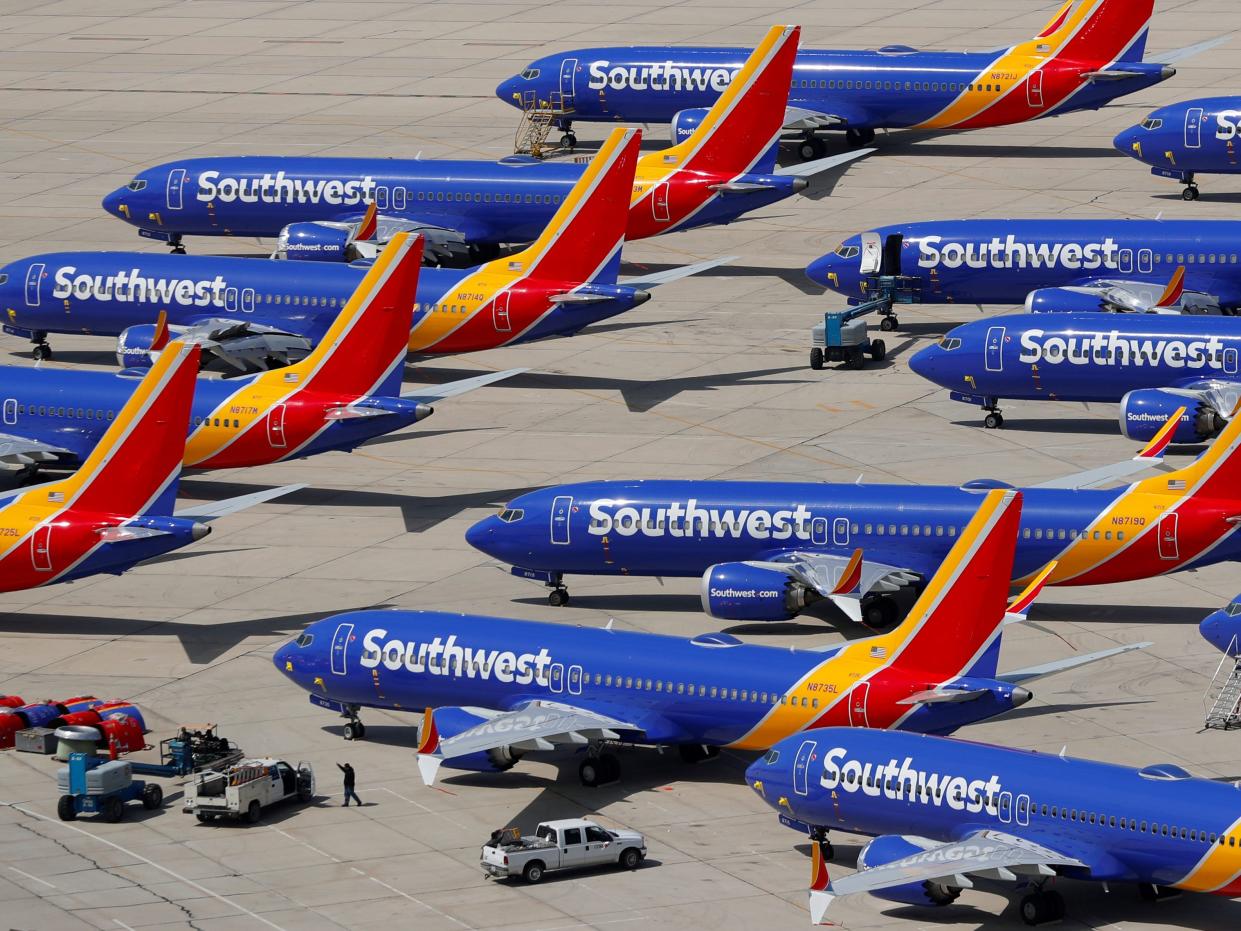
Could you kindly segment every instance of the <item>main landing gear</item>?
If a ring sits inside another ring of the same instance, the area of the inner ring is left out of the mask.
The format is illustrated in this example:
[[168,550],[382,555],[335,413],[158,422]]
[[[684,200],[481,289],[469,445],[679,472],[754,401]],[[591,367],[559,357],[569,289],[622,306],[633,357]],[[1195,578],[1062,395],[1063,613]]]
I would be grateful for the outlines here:
[[342,715],[348,719],[343,728],[343,736],[345,740],[353,741],[365,739],[366,727],[357,715],[361,707],[357,705],[347,705]]
[[803,133],[803,137],[798,146],[798,155],[802,161],[810,161],[825,157],[828,148],[826,142],[808,130]]
[[831,861],[834,857],[834,848],[828,837],[828,829],[821,827],[814,827],[810,834],[810,840],[819,846],[821,855],[825,862]]
[[1019,907],[1019,912],[1024,923],[1030,926],[1037,926],[1059,921],[1065,916],[1065,904],[1062,896],[1054,890],[1044,890],[1040,888],[1022,898]]
[[582,784],[587,787],[595,787],[611,784],[619,781],[621,769],[619,761],[616,756],[610,753],[602,753],[590,752],[579,766],[579,777]]
[[852,148],[858,148],[869,144],[875,140],[875,133],[874,129],[868,128],[851,128],[846,130],[845,134],[848,145]]
[[861,605],[862,621],[865,626],[876,631],[884,631],[895,625],[899,618],[899,607],[896,601],[891,596],[879,595],[864,600]]

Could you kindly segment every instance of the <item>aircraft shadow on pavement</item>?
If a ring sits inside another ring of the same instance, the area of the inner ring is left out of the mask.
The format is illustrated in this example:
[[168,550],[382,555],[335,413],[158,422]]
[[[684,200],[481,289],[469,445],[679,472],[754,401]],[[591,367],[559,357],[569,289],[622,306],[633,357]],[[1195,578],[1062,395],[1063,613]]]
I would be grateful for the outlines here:
[[[769,266],[726,264],[707,269],[694,277],[701,278],[741,278],[760,277],[781,279],[802,293],[814,296],[821,296],[827,293],[826,289],[806,277],[803,267],[785,268]],[[643,263],[640,265],[630,264],[625,273],[631,275],[651,274],[679,268],[681,263]],[[587,332],[599,332],[598,326],[590,326]]]
[[[771,376],[807,371],[804,366],[794,366],[673,378],[654,381],[643,379],[628,379],[606,376],[588,376],[532,371],[509,378],[490,387],[501,390],[505,387],[542,390],[553,389],[585,391],[619,391],[631,412],[646,412],[684,392],[717,390],[724,388],[758,385],[800,385],[809,383],[809,379],[776,379]],[[465,372],[443,369],[421,373],[429,380],[446,382],[467,376]]]
[[1166,605],[1152,606],[1039,602],[1034,605],[1030,613],[1031,622],[1060,622],[1084,624],[1119,623],[1131,626],[1139,624],[1167,624],[1198,625],[1212,609],[1208,608]]
[[[76,365],[82,364],[111,366],[115,370],[116,357],[114,353],[105,351],[55,349],[54,358],[47,368],[60,368],[61,364]],[[31,359],[29,349],[11,350],[10,356],[30,365]]]
[[[1037,432],[1067,434],[1119,435],[1119,428],[1116,420],[1069,416],[1054,418],[1031,418],[1014,416],[1006,412],[1003,428],[1003,432]],[[983,415],[979,409],[978,419],[953,421],[954,425],[966,427],[979,427]]]
[[[517,488],[506,488],[454,494],[431,493],[425,496],[356,490],[329,489],[308,487],[280,498],[279,503],[319,508],[328,507],[393,507],[401,509],[407,533],[421,533],[467,510],[481,508],[497,508],[512,498],[537,489],[531,486]],[[182,490],[197,499],[217,500],[253,491],[253,486],[207,479],[190,479],[182,482]]]
[[312,623],[338,613],[390,606],[365,604],[361,605],[344,605],[321,611],[233,621],[216,621],[192,624],[171,620],[166,621],[126,618],[114,615],[104,616],[85,616],[10,612],[0,615],[0,632],[95,638],[115,638],[138,635],[175,637],[180,641],[189,662],[195,665],[209,664],[251,637],[277,638],[290,637]]

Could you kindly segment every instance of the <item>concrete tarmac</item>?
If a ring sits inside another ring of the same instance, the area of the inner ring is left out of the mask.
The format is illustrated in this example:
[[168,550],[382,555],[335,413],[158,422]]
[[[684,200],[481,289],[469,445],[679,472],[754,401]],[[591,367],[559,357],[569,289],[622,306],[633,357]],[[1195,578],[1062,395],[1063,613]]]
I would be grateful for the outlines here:
[[[808,370],[810,327],[841,299],[815,292],[800,270],[847,235],[890,222],[963,216],[1235,218],[1241,178],[1207,177],[1198,203],[1111,149],[1111,137],[1161,103],[1236,90],[1235,43],[1179,65],[1175,79],[1107,108],[1015,127],[917,139],[894,132],[828,192],[821,187],[734,224],[626,246],[626,272],[735,254],[733,265],[660,288],[652,301],[577,338],[411,364],[408,382],[437,382],[523,365],[531,373],[438,406],[434,419],[348,455],[186,477],[183,497],[209,500],[281,483],[308,482],[305,492],[221,521],[207,540],[129,573],[0,597],[0,691],[36,700],[84,693],[131,698],[146,712],[153,744],[184,722],[212,721],[250,752],[312,762],[320,777],[317,803],[274,810],[259,825],[201,824],[178,810],[179,784],[164,780],[168,809],[112,823],[56,821],[53,762],[23,753],[0,752],[0,914],[6,927],[26,929],[350,929],[805,928],[809,849],[741,783],[746,754],[689,769],[672,753],[622,751],[622,782],[593,791],[579,786],[572,753],[540,755],[499,776],[451,775],[429,790],[416,774],[416,715],[367,712],[367,741],[344,743],[339,718],[313,706],[271,666],[272,650],[323,615],[374,605],[451,610],[688,635],[722,627],[700,612],[697,580],[569,578],[572,606],[553,610],[538,587],[511,577],[464,543],[465,528],[522,490],[576,479],[662,477],[942,483],[989,477],[1025,484],[1132,456],[1111,406],[1007,403],[1003,431],[983,431],[979,415],[909,372],[908,357],[951,325],[980,315],[977,307],[913,308],[887,340],[891,359],[862,371]],[[631,42],[753,43],[772,22],[801,22],[807,47],[996,48],[1035,34],[1054,12],[1048,0],[880,0],[874,3],[646,2],[115,2],[0,0],[0,254],[6,260],[53,249],[163,249],[101,211],[100,198],[149,164],[208,153],[497,158],[510,152],[518,115],[493,97],[494,86],[535,57],[564,47]],[[1152,649],[1039,684],[1029,706],[964,734],[971,738],[1138,765],[1167,760],[1212,777],[1241,777],[1241,747],[1234,733],[1202,732],[1203,697],[1220,658],[1198,635],[1196,622],[1241,589],[1235,565],[1130,584],[1046,592],[1026,624],[1006,634],[1002,669],[1143,639]],[[494,827],[583,814],[646,832],[651,857],[639,872],[574,874],[532,887],[483,880],[477,852]],[[1241,927],[1241,905],[1195,895],[1151,908],[1130,888],[1062,882],[1071,929],[1223,929]],[[1011,887],[982,880],[951,909],[931,912],[863,898],[837,903],[832,917],[848,929],[1021,927]],[[1147,56],[1241,29],[1241,9],[1226,0],[1158,0]],[[787,626],[732,628],[752,642],[818,645],[856,634],[841,617],[823,610]],[[57,366],[114,366],[110,338],[53,336]],[[191,253],[264,254],[270,242],[188,240]],[[342,809],[336,761],[354,764],[364,808]],[[849,872],[864,839],[840,836],[834,872]],[[22,340],[0,337],[0,363],[31,365]],[[582,148],[593,148],[606,130],[581,125]],[[651,127],[647,147],[663,145],[666,128]]]

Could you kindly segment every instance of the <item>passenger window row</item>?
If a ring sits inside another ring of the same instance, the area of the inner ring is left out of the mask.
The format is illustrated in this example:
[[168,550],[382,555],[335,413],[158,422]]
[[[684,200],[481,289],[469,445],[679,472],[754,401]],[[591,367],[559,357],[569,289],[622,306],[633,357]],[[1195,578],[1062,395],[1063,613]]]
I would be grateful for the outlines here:
[[18,404],[17,411],[20,416],[29,412],[30,416],[52,417],[66,417],[89,420],[101,420],[113,421],[116,412],[109,410],[88,409],[69,407],[55,406]]
[[[493,203],[492,193],[466,192],[435,193],[419,191],[417,195],[417,201],[467,203]],[[558,205],[563,201],[563,195],[524,194],[494,194],[494,203],[521,204]]]
[[817,89],[864,90],[896,90],[937,92],[942,91],[959,92],[963,90],[992,93],[1003,91],[1003,85],[996,83],[975,83],[902,81],[871,81],[836,79],[811,79],[799,81],[795,79],[791,85],[791,89]]

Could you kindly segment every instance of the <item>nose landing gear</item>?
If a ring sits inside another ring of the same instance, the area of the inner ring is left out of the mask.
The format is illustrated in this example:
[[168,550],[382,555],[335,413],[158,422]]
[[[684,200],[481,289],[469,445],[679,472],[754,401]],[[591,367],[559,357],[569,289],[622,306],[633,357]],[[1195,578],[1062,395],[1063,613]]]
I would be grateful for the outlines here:
[[35,331],[31,336],[31,342],[35,344],[32,350],[32,357],[36,362],[47,361],[53,359],[53,352],[47,340],[47,331]]
[[183,244],[182,238],[179,234],[169,237],[168,241],[170,248],[171,254],[182,255],[186,254],[186,250]]

